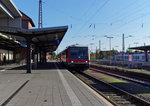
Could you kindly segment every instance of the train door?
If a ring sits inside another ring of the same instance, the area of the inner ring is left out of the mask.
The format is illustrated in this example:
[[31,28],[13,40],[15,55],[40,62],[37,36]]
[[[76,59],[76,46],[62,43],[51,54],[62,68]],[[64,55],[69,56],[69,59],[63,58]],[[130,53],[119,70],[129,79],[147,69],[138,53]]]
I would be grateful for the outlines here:
[[66,55],[66,60],[65,61],[68,66],[68,53],[69,55],[68,50],[67,48],[65,52],[67,53],[65,53]]
[[1,52],[0,55],[0,64],[2,62],[1,57]]

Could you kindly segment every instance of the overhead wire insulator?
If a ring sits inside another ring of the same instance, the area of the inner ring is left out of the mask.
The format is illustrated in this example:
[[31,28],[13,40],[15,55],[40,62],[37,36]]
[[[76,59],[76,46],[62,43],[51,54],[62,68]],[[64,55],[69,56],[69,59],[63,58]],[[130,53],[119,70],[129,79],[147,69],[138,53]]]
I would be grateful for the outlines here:
[[142,28],[142,30],[144,26],[143,22],[141,26]]
[[90,24],[89,28],[91,28],[92,24]]
[[70,27],[71,29],[72,27],[72,23]]

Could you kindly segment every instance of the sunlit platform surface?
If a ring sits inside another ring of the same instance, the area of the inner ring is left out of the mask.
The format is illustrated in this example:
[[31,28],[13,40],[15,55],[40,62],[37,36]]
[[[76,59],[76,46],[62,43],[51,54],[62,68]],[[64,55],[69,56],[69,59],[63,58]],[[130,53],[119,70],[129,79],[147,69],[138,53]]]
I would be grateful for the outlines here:
[[[15,68],[9,66],[5,66],[5,70],[1,68],[0,73],[0,105],[6,104],[6,106],[104,106],[111,105],[111,104],[107,102],[104,98],[100,96],[81,81],[74,76],[74,75],[65,69],[59,69],[56,62],[50,62],[43,65],[40,65],[37,70],[33,69],[31,74],[26,74],[26,72],[25,68],[21,66],[15,67],[15,64],[14,66]],[[19,90],[18,90],[24,83],[25,85]],[[10,99],[10,101],[7,100]]]

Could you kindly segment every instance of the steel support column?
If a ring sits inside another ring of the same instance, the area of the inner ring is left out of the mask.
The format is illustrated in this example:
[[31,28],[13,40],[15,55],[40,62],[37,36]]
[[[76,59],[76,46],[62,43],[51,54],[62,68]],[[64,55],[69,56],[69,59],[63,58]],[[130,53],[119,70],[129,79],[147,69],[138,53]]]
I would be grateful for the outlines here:
[[40,65],[42,62],[42,49],[40,47]]
[[8,64],[10,59],[9,54],[9,49],[8,51]]
[[1,52],[0,55],[0,63],[2,61],[1,56]]
[[31,73],[31,39],[27,39],[27,72],[25,73]]
[[46,63],[46,52],[44,52],[44,63]]
[[38,65],[38,53],[36,49],[34,49],[34,55],[33,53],[34,59],[34,69],[37,69]]
[[148,62],[148,55],[147,50],[144,50],[145,54],[145,61]]

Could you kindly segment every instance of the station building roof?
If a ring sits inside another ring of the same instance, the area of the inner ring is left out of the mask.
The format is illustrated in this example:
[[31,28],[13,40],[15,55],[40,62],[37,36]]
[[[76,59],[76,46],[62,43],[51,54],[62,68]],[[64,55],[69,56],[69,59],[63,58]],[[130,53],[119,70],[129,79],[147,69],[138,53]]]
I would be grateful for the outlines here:
[[0,0],[0,18],[9,18],[13,19],[17,17],[21,17],[22,15],[20,12],[16,7],[12,1],[13,0]]
[[[31,23],[32,27],[35,27],[35,25],[32,19],[24,13],[21,11],[20,11],[22,15],[22,21],[27,21]],[[23,24],[23,23],[22,22],[22,24]]]
[[144,46],[134,47],[128,48],[130,49],[143,50],[150,50],[150,45],[146,45],[148,46]]

